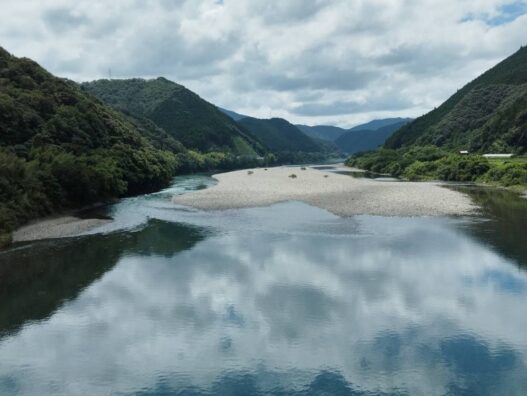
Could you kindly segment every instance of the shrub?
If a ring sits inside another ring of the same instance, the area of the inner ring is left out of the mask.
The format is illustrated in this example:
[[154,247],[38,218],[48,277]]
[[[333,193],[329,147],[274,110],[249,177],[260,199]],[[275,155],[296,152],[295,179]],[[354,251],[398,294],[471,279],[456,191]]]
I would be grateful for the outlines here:
[[509,163],[502,166],[496,166],[490,169],[481,179],[481,181],[491,183],[497,183],[506,186],[523,185],[527,185],[527,164]]

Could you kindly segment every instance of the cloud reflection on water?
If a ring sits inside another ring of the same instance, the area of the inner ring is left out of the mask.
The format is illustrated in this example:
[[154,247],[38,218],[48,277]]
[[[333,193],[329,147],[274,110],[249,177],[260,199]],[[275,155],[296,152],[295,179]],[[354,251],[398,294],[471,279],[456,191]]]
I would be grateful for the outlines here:
[[[424,394],[521,394],[527,392],[527,307],[527,276],[503,257],[489,250],[455,225],[463,220],[427,218],[405,219],[361,216],[343,220],[303,204],[287,203],[270,208],[249,209],[203,217],[200,213],[179,214],[201,226],[212,226],[216,232],[187,250],[170,254],[170,244],[163,237],[163,254],[158,254],[156,248],[132,250],[122,256],[111,270],[45,321],[30,323],[0,343],[0,390],[11,387],[21,394],[102,394],[111,392],[152,394],[187,389],[189,394],[202,392],[223,393],[232,388],[244,393],[325,391],[346,394],[366,392]],[[147,232],[152,223],[138,233]],[[155,237],[147,242],[156,245]]]

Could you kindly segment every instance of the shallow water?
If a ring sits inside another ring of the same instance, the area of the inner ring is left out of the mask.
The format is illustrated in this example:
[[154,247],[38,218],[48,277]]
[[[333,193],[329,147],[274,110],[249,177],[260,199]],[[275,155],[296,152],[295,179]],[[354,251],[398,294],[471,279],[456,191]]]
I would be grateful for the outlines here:
[[401,181],[399,178],[393,177],[389,175],[372,172],[358,169],[354,168],[346,168],[342,165],[339,164],[335,165],[311,166],[315,169],[331,172],[342,175],[350,176],[354,178],[363,179],[372,179],[376,181],[390,182],[397,181]]
[[289,202],[270,207],[204,213],[171,205],[170,196],[215,183],[207,176],[177,178],[173,187],[157,194],[127,199],[104,210],[116,220],[104,229],[105,233],[64,240],[22,244],[0,255],[0,394],[15,395],[188,395],[314,394],[337,395],[527,395],[527,201],[505,191],[468,188],[483,208],[480,216],[468,218],[392,218],[364,216],[343,219],[300,202]]

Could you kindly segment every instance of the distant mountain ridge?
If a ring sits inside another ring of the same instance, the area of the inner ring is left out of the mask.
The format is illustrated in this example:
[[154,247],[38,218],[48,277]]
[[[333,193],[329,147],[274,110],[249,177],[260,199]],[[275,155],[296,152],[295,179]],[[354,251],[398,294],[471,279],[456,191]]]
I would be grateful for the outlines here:
[[415,145],[435,145],[453,150],[465,149],[474,152],[502,152],[525,153],[527,149],[527,47],[522,47],[518,51],[463,87],[440,106],[401,129],[388,139],[385,144],[385,148],[396,148]]
[[[339,149],[345,153],[352,154],[363,151],[373,150],[380,146],[394,133],[409,122],[409,121],[403,119],[395,123],[385,125],[374,130],[362,129],[357,129],[353,128],[338,138],[334,142]],[[374,123],[376,124],[368,123],[374,126],[383,125],[383,123]]]
[[[353,127],[348,129],[330,125],[318,125],[312,126],[300,124],[294,124],[296,128],[319,144],[323,141],[334,143],[334,145],[329,145],[325,144],[326,148],[333,147],[337,150],[341,150],[345,152],[354,152],[361,151],[365,149],[373,149],[384,142],[394,132],[407,123],[414,120],[411,118],[398,118],[377,119]],[[222,108],[217,108],[221,111],[237,122],[247,118],[254,118],[229,110]],[[362,131],[354,138],[348,137],[340,141],[342,145],[341,147],[337,141],[342,135],[347,135],[350,131]],[[397,127],[383,129],[383,131],[369,135],[364,133],[365,130],[374,131],[391,125],[397,125]],[[356,150],[349,145],[356,144],[360,150]],[[371,144],[366,142],[371,139]]]
[[[398,118],[377,119],[346,129],[329,125],[320,125],[310,126],[301,124],[291,125],[295,127],[319,146],[323,146],[325,151],[329,150],[345,152],[351,154],[361,151],[372,150],[383,144],[389,137],[403,126],[414,120],[411,118]],[[220,108],[220,110],[245,127],[253,134],[268,145],[270,144],[274,147],[295,147],[291,137],[281,137],[277,130],[269,125],[266,127],[274,130],[271,135],[266,135],[263,125],[256,126],[256,119],[228,110]],[[283,144],[284,139],[288,139],[291,141],[286,145]],[[283,141],[277,144],[276,139]],[[274,144],[270,140],[275,140]]]
[[295,152],[323,152],[323,148],[294,125],[285,120],[280,118],[260,119],[250,117],[246,117],[237,122],[262,142],[273,151],[278,152],[288,151]]
[[312,138],[321,139],[334,143],[337,149],[345,153],[351,154],[362,151],[372,150],[383,144],[391,135],[412,120],[411,118],[388,118],[386,119],[378,119],[346,129],[333,126],[315,126],[297,125],[298,128]]
[[296,125],[297,129],[298,128],[307,135],[313,138],[322,139],[328,141],[333,142],[339,137],[348,131],[347,130],[339,127],[327,125],[318,125],[314,126],[302,125]]
[[261,143],[216,107],[181,85],[161,77],[153,80],[136,79],[116,80],[99,80],[81,84],[82,89],[117,109],[140,119],[145,118],[151,121],[164,130],[171,136],[181,142],[185,147],[202,151],[231,151],[237,154],[243,154],[254,155],[265,150]]
[[396,124],[399,125],[408,123],[414,120],[410,118],[395,117],[397,118],[376,119],[363,124],[360,124],[349,129],[349,131],[358,130],[377,130],[381,128]]

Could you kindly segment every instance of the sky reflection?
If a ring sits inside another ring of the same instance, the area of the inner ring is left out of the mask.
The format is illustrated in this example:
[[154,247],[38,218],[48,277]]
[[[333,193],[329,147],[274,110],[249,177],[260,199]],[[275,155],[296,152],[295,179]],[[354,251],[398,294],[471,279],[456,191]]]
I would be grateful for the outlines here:
[[[258,394],[262,393],[397,394],[527,394],[527,306],[527,274],[465,233],[464,220],[428,218],[407,219],[360,216],[345,220],[300,203],[288,203],[269,208],[248,209],[203,216],[199,213],[179,213],[180,218],[206,228],[202,231],[153,219],[146,226],[133,232],[135,242],[122,249],[120,254],[98,257],[113,262],[106,272],[44,320],[29,323],[0,340],[0,392],[19,394],[172,394]],[[185,235],[194,235],[187,244],[176,242]],[[59,256],[68,249],[59,246],[54,253]],[[67,247],[82,243],[82,239],[67,243]]]

